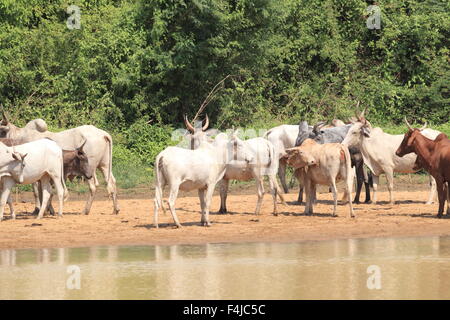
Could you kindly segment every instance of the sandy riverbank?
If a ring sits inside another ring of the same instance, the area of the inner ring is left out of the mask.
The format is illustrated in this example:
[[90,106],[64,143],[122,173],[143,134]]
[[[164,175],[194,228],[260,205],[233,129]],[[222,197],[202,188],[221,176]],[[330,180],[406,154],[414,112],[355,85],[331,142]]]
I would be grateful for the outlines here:
[[[394,205],[387,204],[388,192],[381,192],[379,196],[382,204],[374,205],[359,204],[355,206],[356,219],[347,219],[348,205],[338,205],[338,217],[332,217],[332,196],[328,192],[319,194],[319,201],[313,216],[302,216],[303,206],[291,205],[287,206],[279,205],[279,216],[272,216],[272,204],[270,195],[265,196],[260,217],[253,215],[257,196],[250,194],[231,194],[228,199],[229,214],[223,215],[212,213],[210,217],[213,224],[210,228],[200,226],[199,201],[196,196],[179,198],[176,205],[183,228],[179,229],[174,228],[171,214],[160,214],[160,229],[153,228],[153,199],[147,198],[119,199],[122,210],[119,215],[111,215],[112,203],[105,199],[95,201],[90,216],[84,216],[80,214],[84,204],[83,200],[70,201],[65,204],[65,216],[61,219],[49,216],[37,221],[30,213],[34,207],[30,200],[16,204],[17,217],[15,221],[11,220],[7,211],[5,221],[0,223],[0,249],[11,248],[36,248],[75,247],[113,245],[193,244],[227,242],[286,242],[308,240],[324,240],[346,238],[450,235],[450,219],[436,219],[437,205],[424,205],[428,192],[422,191],[399,191],[395,193],[398,203]],[[219,206],[219,198],[216,194],[213,199],[212,209],[217,210]],[[294,203],[297,194],[292,193],[285,196],[289,203]]]

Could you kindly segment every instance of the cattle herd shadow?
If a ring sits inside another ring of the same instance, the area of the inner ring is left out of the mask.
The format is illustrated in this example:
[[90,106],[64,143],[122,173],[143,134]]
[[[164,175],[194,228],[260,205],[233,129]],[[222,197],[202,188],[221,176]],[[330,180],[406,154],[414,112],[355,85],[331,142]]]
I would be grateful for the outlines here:
[[[159,229],[180,229],[172,222],[170,223],[159,223]],[[182,222],[181,224],[183,228],[184,227],[198,226],[205,227],[199,222]],[[134,225],[133,228],[135,228],[156,229],[156,227],[152,224],[137,224],[139,225]],[[232,224],[232,222],[227,222],[211,221],[211,226],[217,225],[219,224],[223,225],[228,224]]]

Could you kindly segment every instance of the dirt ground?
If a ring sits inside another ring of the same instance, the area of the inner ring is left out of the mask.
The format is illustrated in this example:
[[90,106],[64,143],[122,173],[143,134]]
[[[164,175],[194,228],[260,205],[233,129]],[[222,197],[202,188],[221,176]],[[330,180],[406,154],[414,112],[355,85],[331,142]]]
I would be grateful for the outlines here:
[[199,201],[195,193],[181,194],[176,203],[177,213],[183,226],[180,230],[174,227],[172,218],[169,212],[165,215],[160,212],[160,229],[153,228],[153,193],[143,189],[119,193],[121,210],[120,215],[112,215],[112,202],[103,194],[97,196],[89,216],[79,214],[84,206],[85,195],[77,195],[72,193],[71,198],[65,205],[63,219],[46,215],[43,219],[37,220],[30,214],[34,208],[31,194],[21,194],[16,205],[17,220],[11,220],[7,209],[5,216],[6,220],[0,223],[0,249],[11,248],[33,248],[78,247],[101,245],[125,245],[190,244],[232,242],[292,242],[306,240],[322,240],[346,238],[450,235],[450,218],[436,219],[437,204],[425,205],[428,195],[427,184],[404,183],[395,193],[397,204],[391,205],[387,202],[389,195],[385,190],[379,193],[379,205],[367,204],[354,205],[357,218],[347,219],[348,205],[338,204],[338,217],[332,217],[332,195],[322,188],[318,195],[319,202],[315,208],[314,216],[303,216],[304,205],[293,205],[297,197],[294,190],[285,196],[289,206],[278,204],[279,216],[272,216],[272,197],[266,193],[260,216],[254,216],[256,200],[253,184],[235,187],[228,198],[228,214],[216,214],[220,201],[216,193],[213,199],[210,217],[212,227],[200,227]]

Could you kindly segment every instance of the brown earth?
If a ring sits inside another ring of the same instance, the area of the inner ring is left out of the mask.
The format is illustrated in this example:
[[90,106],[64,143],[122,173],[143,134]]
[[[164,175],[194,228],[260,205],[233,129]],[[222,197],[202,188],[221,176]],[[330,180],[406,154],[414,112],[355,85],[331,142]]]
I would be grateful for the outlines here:
[[[152,224],[153,218],[153,194],[144,189],[121,193],[120,205],[122,210],[119,215],[112,215],[112,203],[104,196],[99,195],[93,205],[91,214],[87,216],[80,214],[84,204],[85,195],[78,196],[72,193],[71,198],[65,205],[63,219],[47,215],[41,220],[37,220],[30,213],[34,208],[30,194],[21,195],[15,206],[17,214],[17,220],[11,220],[7,211],[5,215],[6,220],[0,223],[0,249],[9,248],[33,248],[78,247],[100,245],[119,245],[190,244],[228,242],[292,242],[306,240],[321,240],[345,238],[450,235],[450,219],[436,219],[437,205],[424,205],[428,195],[427,184],[406,183],[396,189],[395,196],[398,202],[394,205],[387,204],[388,194],[385,190],[379,193],[380,205],[365,204],[354,205],[357,218],[347,219],[348,205],[339,204],[338,209],[338,217],[332,217],[332,195],[322,188],[318,196],[319,202],[315,208],[315,214],[311,216],[302,215],[304,207],[293,204],[297,196],[293,192],[285,196],[290,206],[279,205],[279,216],[273,216],[271,196],[266,193],[260,216],[253,215],[256,202],[253,184],[235,186],[228,198],[228,206],[229,214],[221,215],[214,212],[210,215],[211,227],[200,227],[199,201],[195,193],[181,194],[176,203],[177,213],[184,228],[178,229],[174,228],[172,218],[169,212],[165,215],[160,213],[160,229],[155,229]],[[218,210],[219,198],[217,194],[213,198],[212,211]]]

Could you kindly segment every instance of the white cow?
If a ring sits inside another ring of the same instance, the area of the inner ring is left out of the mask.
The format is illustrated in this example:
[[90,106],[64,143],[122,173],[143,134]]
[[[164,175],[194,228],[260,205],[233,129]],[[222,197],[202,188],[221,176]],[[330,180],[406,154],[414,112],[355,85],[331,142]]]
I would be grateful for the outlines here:
[[[405,135],[393,135],[385,133],[381,128],[372,128],[371,124],[364,118],[363,113],[348,131],[347,135],[342,143],[350,147],[356,147],[360,150],[364,160],[364,164],[369,167],[373,174],[373,202],[377,203],[377,188],[379,181],[379,175],[385,172],[390,196],[390,203],[394,204],[393,187],[393,182],[394,172],[403,173],[412,173],[418,171],[414,169],[417,156],[414,154],[409,154],[403,157],[399,157],[395,154]],[[428,138],[434,140],[441,132],[430,129],[425,129],[421,133]],[[431,185],[430,196],[427,204],[432,203],[436,192],[436,183],[433,177]]]
[[17,152],[27,155],[24,164],[22,180],[18,179],[13,176],[6,176],[2,177],[3,185],[0,202],[0,221],[3,217],[4,209],[7,200],[10,206],[11,214],[14,220],[15,216],[10,198],[11,189],[17,184],[31,184],[40,181],[42,188],[42,204],[38,215],[38,219],[42,218],[44,212],[51,194],[52,188],[51,181],[55,187],[59,202],[59,216],[62,217],[63,205],[63,201],[68,195],[67,189],[64,181],[63,162],[62,150],[55,142],[48,139],[42,139],[12,147]]
[[[6,177],[10,177],[21,183],[24,181],[23,170],[25,166],[24,161],[27,154],[23,155],[15,151],[15,148],[5,146],[3,143],[0,143],[0,174],[1,184]],[[15,218],[14,212],[11,199],[8,196],[8,202],[10,209],[12,217]],[[3,212],[5,203],[0,202],[0,221],[4,220],[3,219]]]
[[253,160],[251,162],[241,161],[242,154],[235,154],[235,158],[227,165],[226,171],[220,185],[220,190],[221,204],[219,213],[227,213],[226,202],[229,184],[229,180],[249,181],[247,180],[256,179],[258,199],[255,214],[259,215],[264,194],[264,176],[268,177],[270,189],[273,199],[274,210],[273,214],[277,215],[277,204],[276,199],[277,193],[284,205],[286,204],[277,181],[276,176],[278,169],[278,159],[275,152],[274,147],[271,142],[260,137],[241,141],[238,137],[234,136],[235,141],[238,141],[245,149],[247,155],[251,155]]
[[286,154],[285,150],[294,147],[299,131],[299,125],[281,125],[271,129],[265,133],[264,137],[271,142],[275,149],[275,152],[279,160],[278,173],[284,192],[288,194],[289,190],[286,181],[286,161],[284,157]]
[[[90,165],[92,178],[88,180],[90,192],[83,213],[88,214],[91,208],[96,190],[96,188],[99,184],[96,174],[96,168],[100,169],[104,177],[107,184],[107,190],[113,201],[113,214],[119,213],[119,208],[117,198],[116,181],[112,172],[112,151],[113,145],[112,138],[107,132],[90,125],[86,125],[58,132],[52,132],[47,130],[47,125],[44,120],[38,119],[28,122],[24,128],[19,128],[10,122],[3,112],[3,119],[0,125],[0,137],[11,138],[16,144],[20,144],[46,138],[48,138],[56,142],[61,149],[69,150],[73,150],[77,148],[85,141],[84,151],[88,157],[88,161]],[[38,195],[35,191],[36,211],[41,207]]]
[[181,227],[175,211],[175,203],[179,190],[188,191],[197,189],[199,194],[201,209],[201,225],[210,226],[209,217],[209,210],[212,197],[217,182],[221,180],[225,173],[227,165],[235,153],[243,155],[244,162],[251,162],[251,156],[247,156],[241,142],[233,138],[228,140],[225,134],[219,134],[212,143],[204,141],[200,143],[199,147],[195,150],[191,150],[178,147],[168,147],[157,155],[155,162],[155,176],[154,223],[156,228],[158,228],[158,210],[160,207],[164,210],[162,202],[164,186],[169,185],[170,193],[168,203],[172,216],[177,227]]

